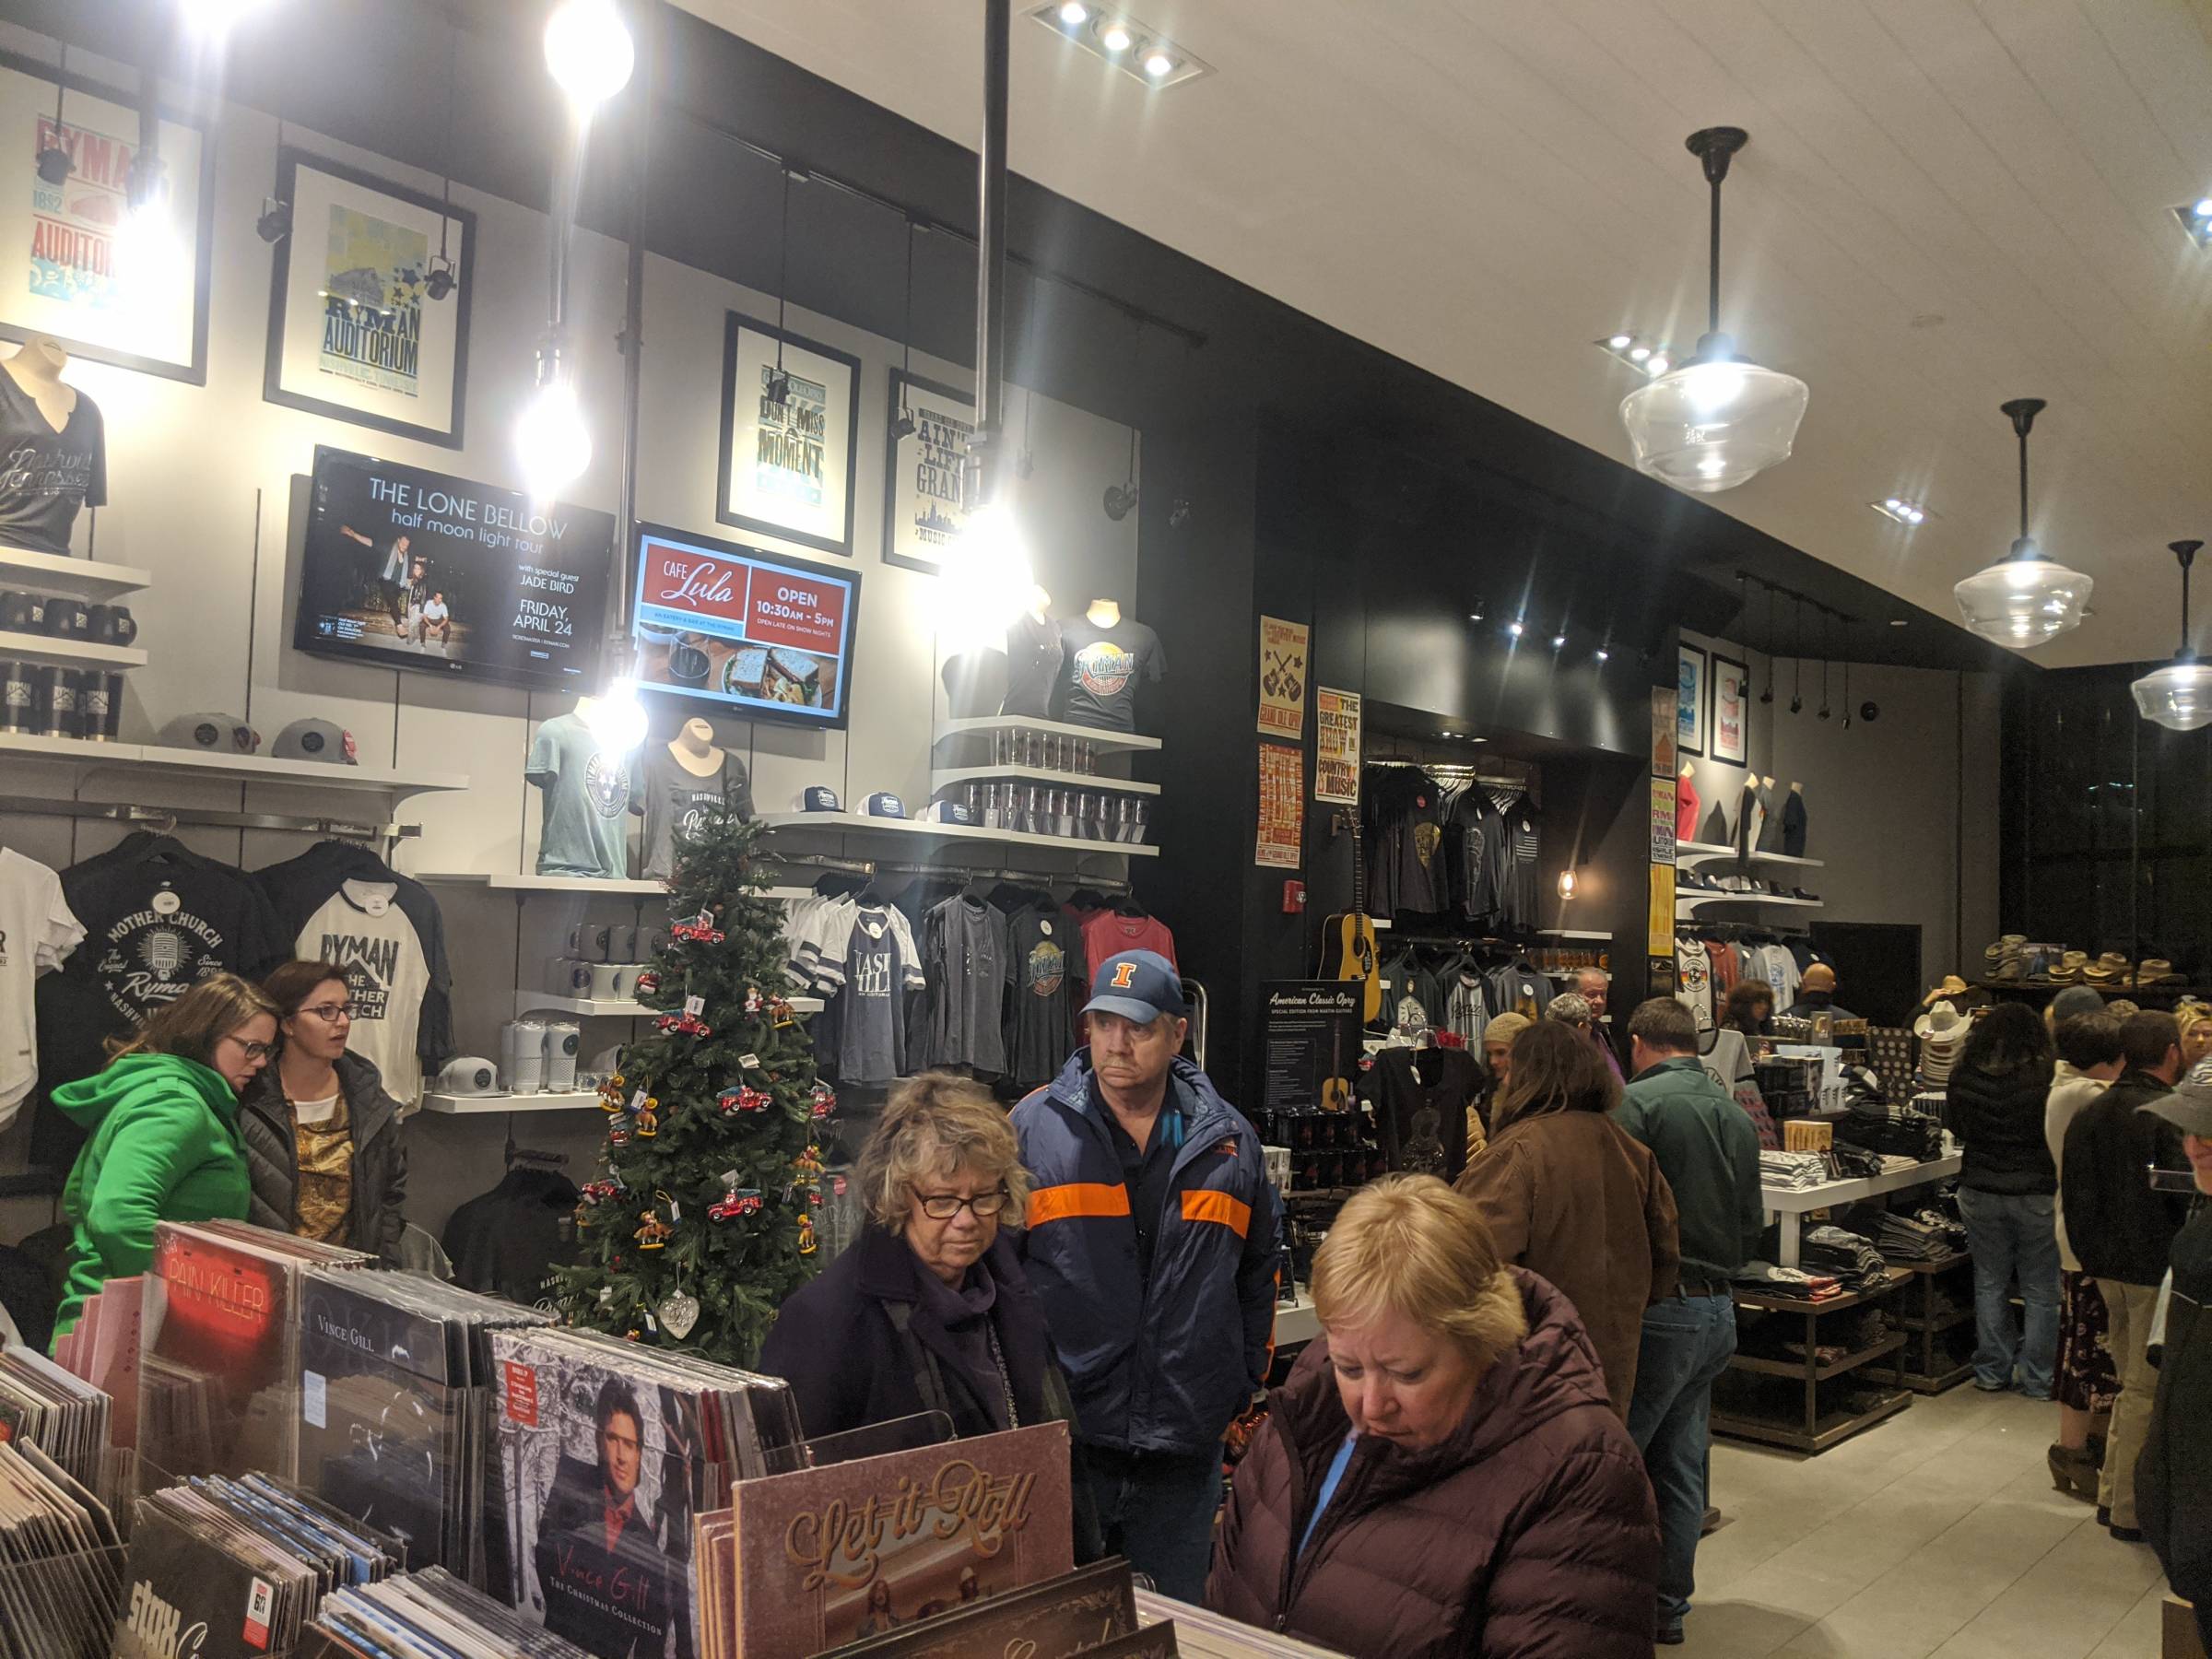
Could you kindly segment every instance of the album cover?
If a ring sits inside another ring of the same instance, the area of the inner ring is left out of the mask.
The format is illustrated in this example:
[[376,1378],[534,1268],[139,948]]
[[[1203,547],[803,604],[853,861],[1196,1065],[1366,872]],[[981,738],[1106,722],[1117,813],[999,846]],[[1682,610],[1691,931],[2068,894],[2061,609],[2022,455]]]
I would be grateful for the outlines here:
[[743,1482],[735,1490],[737,1653],[755,1659],[820,1652],[1068,1573],[1073,1568],[1069,1443],[1066,1425],[1056,1422],[937,1446]]
[[866,1637],[838,1648],[824,1659],[969,1659],[972,1655],[1020,1654],[1025,1659],[1066,1659],[1100,1651],[1106,1642],[1139,1630],[1129,1563],[1117,1558],[1000,1595],[976,1598],[963,1606],[880,1635]]
[[142,1342],[141,1456],[148,1486],[198,1473],[241,1474],[252,1467],[291,1477],[297,1473],[295,1415],[289,1405],[298,1330],[294,1301],[297,1264],[259,1245],[189,1225],[159,1224],[153,1263],[147,1278]]

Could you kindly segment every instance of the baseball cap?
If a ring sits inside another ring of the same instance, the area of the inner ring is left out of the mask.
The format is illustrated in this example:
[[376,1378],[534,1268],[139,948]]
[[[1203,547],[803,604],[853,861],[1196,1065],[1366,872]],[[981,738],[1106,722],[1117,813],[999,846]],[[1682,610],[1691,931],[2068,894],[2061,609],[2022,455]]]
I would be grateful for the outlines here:
[[902,803],[896,794],[887,791],[871,794],[864,801],[864,810],[869,816],[892,818],[904,818],[907,815]]
[[947,799],[940,799],[932,803],[914,817],[918,821],[959,826],[972,826],[975,821],[974,815],[964,803]]
[[798,802],[799,809],[807,812],[822,812],[836,813],[842,810],[836,792],[826,786],[816,785],[804,788],[801,792]]
[[1108,1012],[1147,1025],[1164,1014],[1185,1018],[1189,1011],[1178,972],[1159,953],[1143,950],[1121,952],[1103,960],[1093,974],[1090,999],[1081,1012]]
[[218,752],[247,754],[257,752],[261,741],[259,734],[240,717],[218,712],[198,712],[174,718],[160,729],[163,745]]
[[291,722],[279,734],[271,750],[274,757],[347,765],[358,765],[355,739],[351,734],[331,721],[310,717]]
[[2187,1134],[2212,1140],[2212,1060],[2199,1062],[2177,1085],[2171,1092],[2137,1106],[2136,1111],[2163,1118]]

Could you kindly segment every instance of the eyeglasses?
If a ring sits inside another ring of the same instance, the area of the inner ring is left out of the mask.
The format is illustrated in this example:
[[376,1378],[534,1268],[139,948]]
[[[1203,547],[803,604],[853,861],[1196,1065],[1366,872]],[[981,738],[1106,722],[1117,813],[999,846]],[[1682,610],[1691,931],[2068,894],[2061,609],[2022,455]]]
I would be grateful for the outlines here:
[[277,1052],[275,1044],[250,1040],[244,1040],[227,1034],[224,1041],[235,1042],[239,1045],[245,1058],[249,1060],[265,1059]]
[[323,1004],[302,1008],[301,1012],[312,1014],[326,1023],[336,1023],[342,1020],[348,1022],[359,1017],[359,1005],[356,1003],[341,1004]]
[[925,1216],[934,1219],[947,1220],[957,1216],[962,1207],[970,1208],[978,1219],[990,1219],[999,1215],[1010,1200],[1010,1194],[1003,1188],[964,1198],[953,1194],[916,1194]]

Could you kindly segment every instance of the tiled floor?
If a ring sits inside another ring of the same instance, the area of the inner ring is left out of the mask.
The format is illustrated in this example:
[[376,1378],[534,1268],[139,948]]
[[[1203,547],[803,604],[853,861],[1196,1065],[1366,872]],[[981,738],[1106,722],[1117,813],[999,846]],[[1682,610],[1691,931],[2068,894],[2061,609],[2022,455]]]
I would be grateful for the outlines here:
[[2148,1547],[2113,1541],[2088,1505],[2053,1490],[2044,1465],[2056,1407],[1962,1388],[1915,1402],[1904,1413],[1817,1457],[1804,1458],[1720,1440],[1712,1451],[1712,1494],[1726,1521],[1699,1549],[1697,1592],[1681,1653],[1697,1659],[2156,1659],[2164,1580]]

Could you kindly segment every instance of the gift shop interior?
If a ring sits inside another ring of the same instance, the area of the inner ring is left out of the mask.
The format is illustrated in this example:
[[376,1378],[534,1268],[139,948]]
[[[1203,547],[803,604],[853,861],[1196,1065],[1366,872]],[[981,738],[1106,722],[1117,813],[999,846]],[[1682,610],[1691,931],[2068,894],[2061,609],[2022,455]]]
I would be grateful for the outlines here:
[[[2202,335],[2212,290],[2212,24],[2186,6],[1737,7],[1173,8],[975,0],[888,7],[704,0],[6,0],[0,16],[0,1298],[1,1650],[173,1654],[195,1620],[242,1653],[1343,1653],[2205,1657],[2212,1324],[2212,706],[2188,618],[2194,557],[2211,517]],[[1403,1515],[1478,1510],[1526,1477],[1512,1520],[1422,1535],[1416,1608],[1381,1618],[1354,1588]],[[790,1546],[817,1517],[898,1492],[888,1541]],[[1388,1351],[1392,1329],[1469,1369],[1448,1413]],[[1603,1500],[1566,1492],[1585,1454],[1629,1476]],[[1522,1335],[1460,1327],[1502,1296]]]

